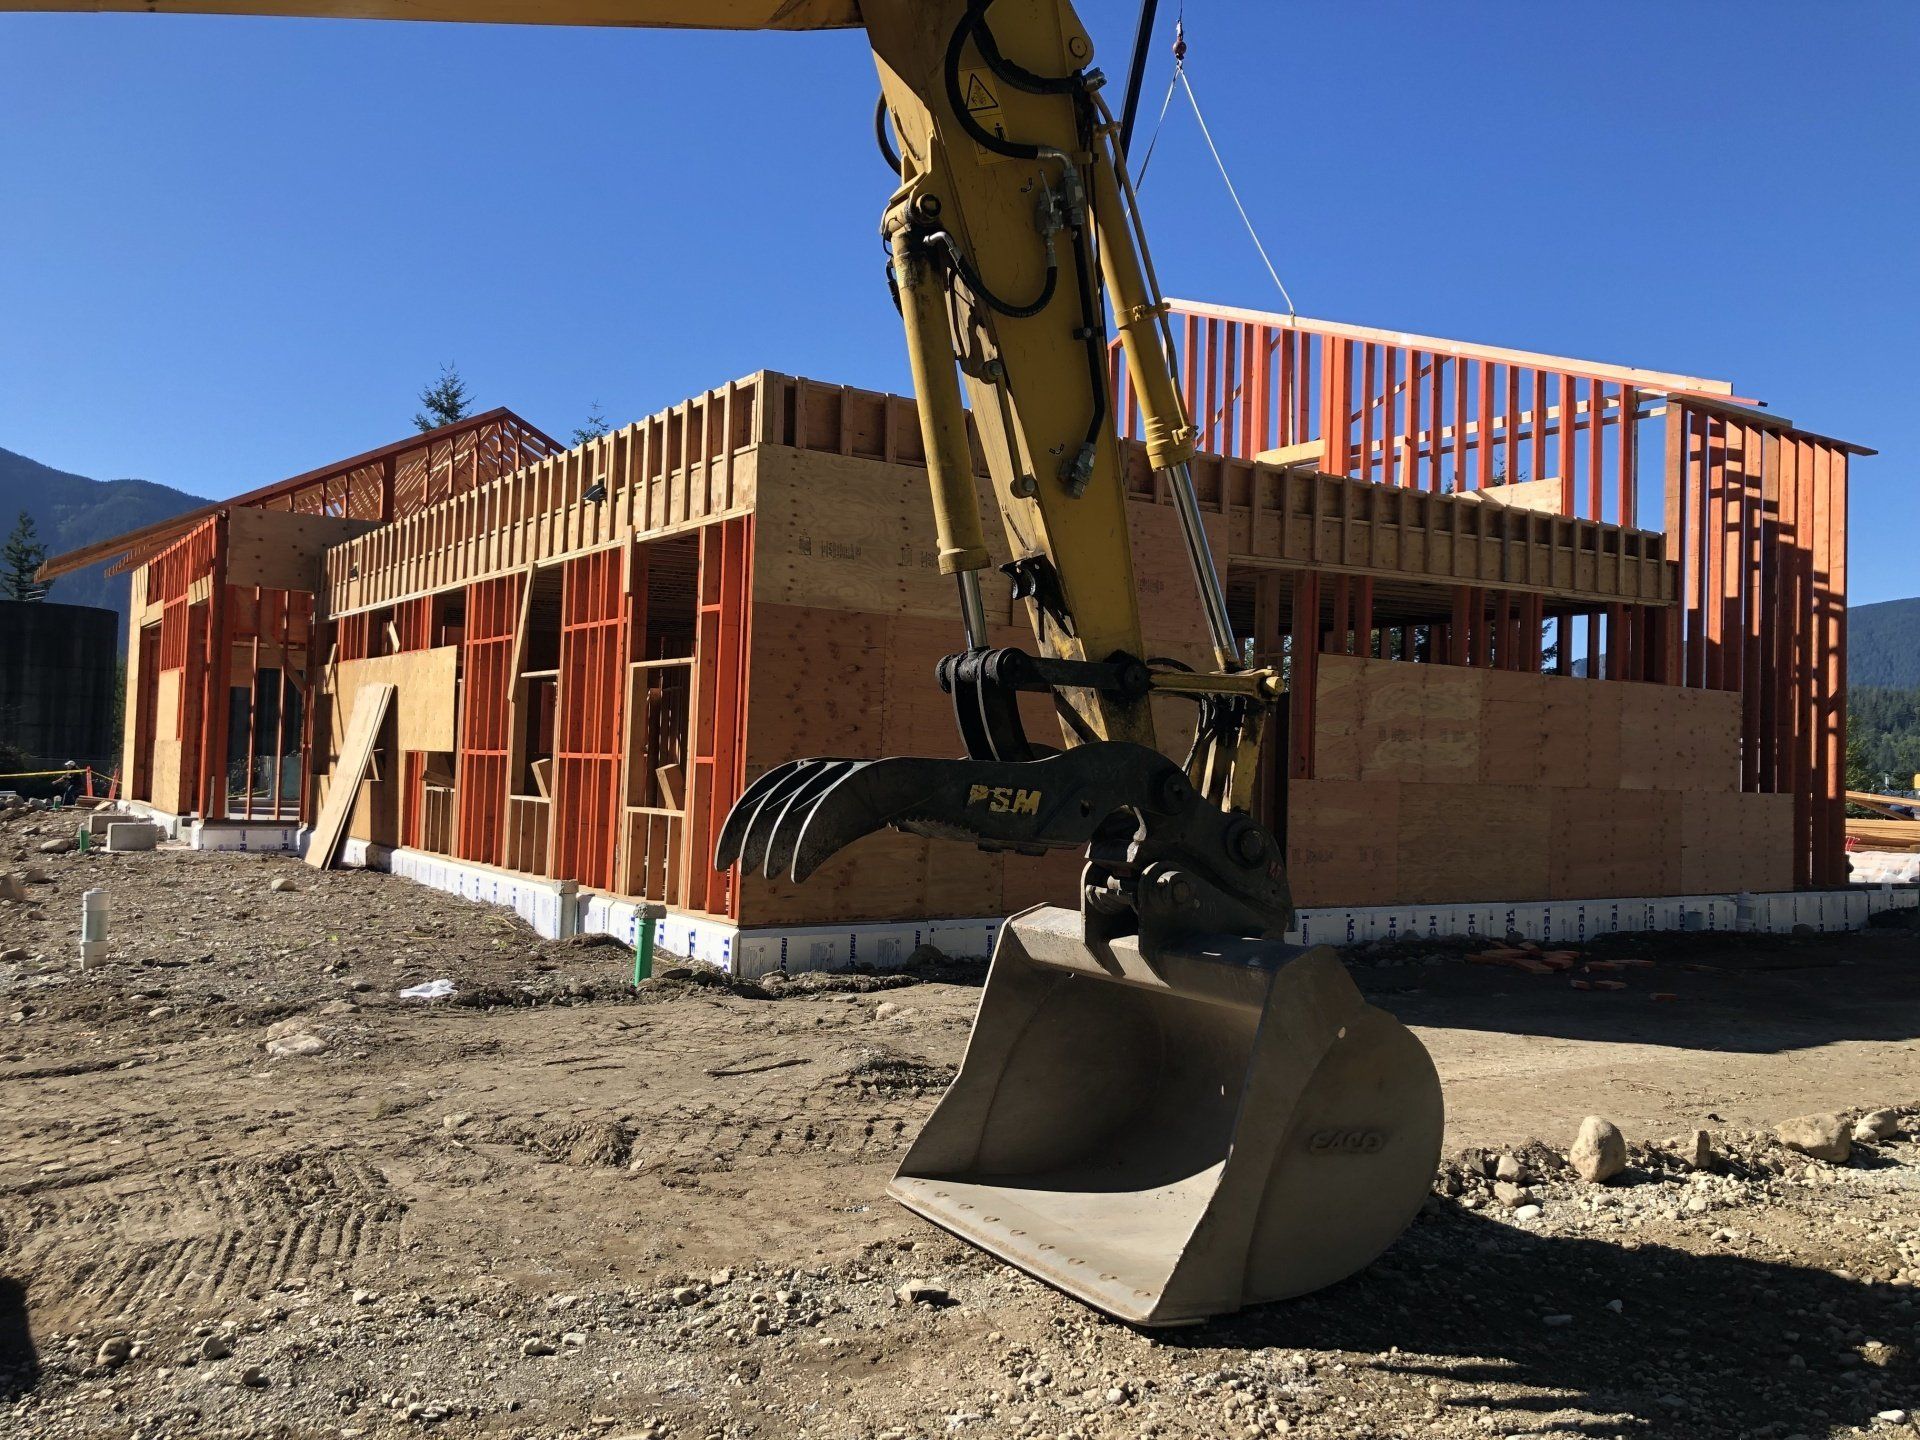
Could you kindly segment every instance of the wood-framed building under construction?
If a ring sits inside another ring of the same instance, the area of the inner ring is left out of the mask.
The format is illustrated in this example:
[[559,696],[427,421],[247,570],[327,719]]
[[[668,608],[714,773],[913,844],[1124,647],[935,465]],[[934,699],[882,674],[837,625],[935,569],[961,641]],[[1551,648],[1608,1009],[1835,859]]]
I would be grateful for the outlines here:
[[[505,411],[316,472],[108,546],[135,575],[124,776],[131,798],[208,824],[313,821],[364,694],[390,695],[345,827],[357,851],[410,853],[510,875],[544,877],[742,929],[997,915],[1073,894],[1076,857],[1028,860],[888,833],[856,844],[804,886],[709,867],[718,821],[751,777],[794,755],[954,754],[958,736],[932,666],[961,643],[951,584],[937,572],[918,425],[909,400],[761,371],[568,451]],[[1206,529],[1251,654],[1286,666],[1292,692],[1271,738],[1262,817],[1284,833],[1297,902],[1325,907],[1801,890],[1842,884],[1846,488],[1853,447],[1744,404],[1721,382],[1207,306],[1176,305],[1184,382],[1208,452],[1195,467]],[[1127,487],[1149,653],[1200,664],[1208,650],[1173,510],[1131,443]],[[990,597],[995,644],[1031,644],[1023,604],[1002,587]],[[1162,729],[1184,750],[1183,717],[1169,707]]]

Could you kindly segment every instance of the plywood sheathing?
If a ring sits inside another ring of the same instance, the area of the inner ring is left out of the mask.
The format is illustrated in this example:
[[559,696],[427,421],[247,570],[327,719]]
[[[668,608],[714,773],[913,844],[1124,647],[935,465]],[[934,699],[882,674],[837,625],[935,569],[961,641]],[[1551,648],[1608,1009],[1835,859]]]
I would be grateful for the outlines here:
[[353,712],[359,690],[370,684],[386,684],[395,687],[397,747],[404,751],[451,752],[455,746],[455,678],[459,647],[444,646],[431,649],[336,663],[332,668],[333,727],[328,754],[338,756],[346,718]]
[[323,558],[326,549],[376,529],[378,521],[264,510],[241,506],[227,510],[227,584],[236,587],[256,587],[312,593],[319,589],[324,579]]
[[180,785],[183,750],[180,732],[182,723],[181,711],[184,669],[160,669],[157,677],[150,788],[152,803],[165,810],[178,811],[181,807]]
[[[930,680],[934,661],[961,645],[952,580],[937,570],[916,414],[908,399],[761,372],[335,548],[326,557],[326,600],[338,618],[639,540],[652,541],[753,513],[755,528],[747,682],[747,779],[793,755],[955,754],[959,746],[948,702]],[[1383,608],[1403,589],[1412,602],[1445,611],[1450,586],[1470,584],[1550,595],[1571,608],[1671,601],[1672,582],[1659,537],[1331,477],[1204,457],[1197,467],[1204,525],[1216,557],[1237,573],[1307,569],[1378,577]],[[1001,913],[1041,899],[1072,900],[1078,856],[1009,860],[887,834],[855,846],[803,889],[755,879],[743,887],[739,918],[749,924]],[[1130,521],[1147,651],[1200,664],[1208,659],[1193,583],[1173,512],[1135,446],[1129,450]],[[1420,743],[1400,760],[1421,778],[1387,783],[1483,785],[1479,700],[1439,691],[1422,707]],[[627,825],[620,877],[682,890],[672,816],[660,837]],[[1027,618],[998,574],[987,576],[994,644],[1032,645]],[[539,872],[550,845],[537,801],[506,826],[514,859]],[[1184,752],[1191,711],[1161,701],[1156,712],[1170,751]],[[1051,742],[1059,728],[1041,696],[1024,702],[1030,735]],[[980,508],[990,518],[996,509],[977,453]]]
[[315,775],[333,773],[346,753],[347,730],[362,692],[378,685],[394,690],[393,719],[386,729],[394,750],[376,783],[361,787],[353,803],[346,834],[358,839],[397,844],[398,839],[400,755],[406,752],[450,751],[454,749],[457,647],[448,647],[334,663],[316,704],[314,735],[324,737],[324,752],[311,757]]
[[[934,684],[934,664],[963,645],[951,577],[939,574],[932,542],[933,518],[924,472],[913,465],[764,445],[759,452],[746,778],[795,756],[956,755],[960,748],[950,700]],[[1082,856],[1009,857],[887,832],[850,847],[803,885],[749,876],[742,890],[742,923],[810,923],[998,915],[1041,902],[1074,903]],[[1209,650],[1189,564],[1171,511],[1137,499],[1127,508],[1148,653],[1205,666]],[[1005,579],[989,571],[987,587],[992,644],[1033,648],[1024,602],[1014,603]],[[1191,707],[1157,701],[1156,718],[1168,753],[1183,758],[1191,731]],[[1022,714],[1031,739],[1059,744],[1060,726],[1043,696],[1023,696]],[[1007,558],[997,525],[988,524],[989,545],[996,563]],[[993,504],[984,476],[979,477],[982,512]],[[1219,535],[1220,517],[1209,517],[1209,535]]]
[[148,605],[147,571],[142,566],[129,576],[128,627],[123,695],[123,716],[120,772],[123,797],[151,799],[151,793],[135,795],[135,777],[142,771],[141,760],[147,760],[148,791],[152,784],[150,743],[148,757],[140,756],[143,737],[154,722],[153,717],[141,717],[139,711],[149,680],[144,668],[151,662],[143,653],[142,632],[146,624],[158,624],[162,607]]
[[[1379,576],[1535,593],[1580,605],[1608,601],[1663,605],[1675,602],[1677,584],[1662,535],[1424,491],[1204,454],[1193,462],[1201,510],[1222,519],[1226,560],[1237,570],[1268,568]],[[1129,493],[1170,505],[1137,446],[1128,447]]]
[[1288,835],[1295,901],[1315,905],[1528,900],[1787,889],[1791,887],[1791,798],[1740,793],[1740,699],[1730,693],[1330,655],[1320,659],[1315,779],[1291,785]]

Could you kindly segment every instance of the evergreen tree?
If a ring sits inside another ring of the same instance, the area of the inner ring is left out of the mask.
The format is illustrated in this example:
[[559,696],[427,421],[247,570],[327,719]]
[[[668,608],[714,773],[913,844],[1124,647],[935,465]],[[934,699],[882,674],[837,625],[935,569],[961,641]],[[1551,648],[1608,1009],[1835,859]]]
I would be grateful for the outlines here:
[[572,433],[573,444],[577,446],[606,435],[611,429],[610,423],[604,415],[599,402],[595,401],[591,405],[589,414],[584,424],[575,428]]
[[1879,777],[1871,772],[1865,743],[1859,734],[1849,734],[1845,754],[1845,785],[1848,790],[1870,792],[1877,789]]
[[455,364],[450,362],[443,366],[439,378],[420,392],[419,399],[425,410],[415,414],[414,423],[423,432],[453,424],[467,417],[471,407],[471,395]]
[[29,514],[22,510],[0,556],[0,594],[11,600],[43,600],[51,583],[43,584],[35,579],[35,573],[47,557],[47,547],[38,541],[33,520]]

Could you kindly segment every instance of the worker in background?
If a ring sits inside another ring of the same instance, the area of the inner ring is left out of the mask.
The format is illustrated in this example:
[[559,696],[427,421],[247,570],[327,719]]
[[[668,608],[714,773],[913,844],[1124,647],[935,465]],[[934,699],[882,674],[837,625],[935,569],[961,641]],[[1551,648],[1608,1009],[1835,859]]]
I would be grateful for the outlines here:
[[76,804],[80,794],[83,773],[74,760],[67,760],[63,766],[64,776],[57,794],[58,799],[63,806],[70,807]]

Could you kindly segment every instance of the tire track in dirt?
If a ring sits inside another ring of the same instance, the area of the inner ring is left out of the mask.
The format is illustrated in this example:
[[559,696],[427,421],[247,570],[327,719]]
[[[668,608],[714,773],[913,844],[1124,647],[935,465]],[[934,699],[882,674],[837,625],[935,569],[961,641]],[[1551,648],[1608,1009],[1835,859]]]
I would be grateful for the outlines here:
[[141,1176],[142,1185],[125,1185],[119,1178],[23,1193],[17,1188],[0,1203],[0,1232],[12,1238],[8,1271],[58,1299],[48,1305],[63,1325],[176,1307],[191,1310],[218,1309],[240,1294],[258,1294],[329,1270],[351,1274],[396,1248],[405,1206],[376,1169],[353,1155],[292,1152],[256,1160],[233,1160]]
[[918,1094],[873,1105],[856,1103],[861,1092],[831,1082],[807,1093],[782,1097],[791,1102],[757,1115],[743,1115],[738,1102],[696,1102],[669,1106],[644,1114],[553,1117],[503,1117],[493,1125],[493,1136],[557,1162],[588,1166],[663,1167],[724,1170],[741,1161],[809,1157],[857,1158],[898,1153],[909,1144],[932,1107],[932,1099]]

